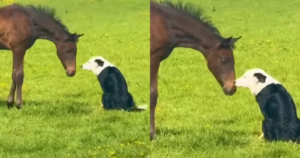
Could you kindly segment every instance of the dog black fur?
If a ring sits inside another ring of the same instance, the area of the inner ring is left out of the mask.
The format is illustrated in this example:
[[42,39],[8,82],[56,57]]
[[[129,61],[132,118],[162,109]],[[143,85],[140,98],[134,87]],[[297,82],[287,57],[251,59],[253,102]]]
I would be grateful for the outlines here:
[[100,84],[102,88],[104,93],[102,96],[102,101],[104,108],[108,110],[117,109],[122,109],[126,111],[127,111],[135,110],[135,104],[132,95],[128,92],[127,85],[125,79],[120,71],[115,67],[107,67],[97,76]]
[[[264,136],[267,141],[290,141],[297,142],[300,135],[300,122],[297,116],[296,107],[294,102],[291,96],[287,90],[280,84],[273,84],[268,85],[261,90],[255,97],[257,102],[264,117],[262,124],[262,129]],[[253,76],[258,77],[258,81],[264,83],[266,78],[263,74],[258,73]]]
[[93,57],[89,59],[90,60],[81,66],[82,69],[92,71],[97,77],[101,87],[103,91],[102,98],[102,103],[105,110],[115,110],[136,111],[143,111],[147,109],[147,105],[136,106],[134,100],[132,96],[128,91],[127,84],[125,79],[123,75],[116,66],[115,66],[101,56],[96,56],[98,57]]

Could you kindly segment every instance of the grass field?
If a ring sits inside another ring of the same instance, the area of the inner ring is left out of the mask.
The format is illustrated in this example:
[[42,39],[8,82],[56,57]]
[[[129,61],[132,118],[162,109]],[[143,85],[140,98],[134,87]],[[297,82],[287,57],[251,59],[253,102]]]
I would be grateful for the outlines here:
[[127,79],[129,89],[135,98],[137,104],[149,104],[149,17],[149,1],[136,0],[20,0],[16,2],[39,4],[43,4],[57,9],[57,13],[68,27],[71,32],[84,33],[78,44],[77,64],[78,68],[76,76],[72,78],[68,78],[57,56],[54,44],[44,40],[40,40],[27,52],[25,66],[25,80],[23,92],[24,106],[21,111],[14,109],[8,110],[5,102],[8,96],[11,80],[12,54],[8,51],[0,51],[0,117],[0,158],[42,158],[46,157],[53,158],[76,157],[82,158],[87,157],[107,158],[111,157],[124,158],[130,158],[149,157],[150,146],[149,141],[149,111],[141,113],[110,112],[102,111],[101,98],[102,91],[96,78],[91,72],[83,71],[79,67],[91,57],[101,55],[119,67]]
[[[267,158],[295,158],[300,157],[300,146],[287,143],[268,143],[258,140],[261,130],[262,116],[253,96],[245,89],[239,89],[234,96],[226,97],[208,69],[204,58],[201,53],[190,49],[176,49],[170,57],[161,64],[159,79],[159,96],[156,116],[157,138],[151,145],[151,158],[256,158],[260,157]],[[264,69],[284,84],[291,94],[296,103],[300,115],[299,67],[300,47],[298,38],[300,30],[300,13],[299,9],[300,1],[294,0],[287,1],[279,0],[268,1],[236,0],[214,0],[210,1],[204,0],[186,0],[203,7],[206,14],[219,29],[224,37],[235,36],[244,36],[236,44],[235,56],[236,62],[236,73],[237,77],[241,76],[246,69],[257,67]],[[214,6],[217,11],[212,11]]]

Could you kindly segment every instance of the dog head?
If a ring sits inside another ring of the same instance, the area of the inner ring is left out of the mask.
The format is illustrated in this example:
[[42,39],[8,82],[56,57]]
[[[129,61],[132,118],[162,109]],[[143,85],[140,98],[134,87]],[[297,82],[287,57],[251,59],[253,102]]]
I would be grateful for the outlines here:
[[98,57],[93,57],[89,59],[89,61],[82,65],[81,68],[85,70],[89,70],[93,72],[95,75],[99,75],[103,70],[104,69],[107,67],[113,67],[114,65],[109,62],[101,56],[96,56]]
[[248,88],[251,92],[252,94],[256,95],[264,88],[268,85],[273,84],[280,84],[278,81],[273,78],[263,70],[258,68],[254,68],[256,69],[251,69],[246,71],[241,77],[236,80],[235,84],[237,87],[241,87]]

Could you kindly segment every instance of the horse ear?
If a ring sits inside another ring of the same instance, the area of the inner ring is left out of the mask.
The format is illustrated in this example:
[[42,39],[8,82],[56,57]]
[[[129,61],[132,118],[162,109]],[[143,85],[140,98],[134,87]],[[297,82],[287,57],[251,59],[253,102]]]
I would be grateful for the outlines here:
[[241,38],[243,37],[241,36],[236,38],[231,38],[230,43],[230,45],[235,45],[233,44]]
[[231,41],[233,37],[231,35],[231,37],[224,39],[222,40],[224,41],[222,41],[220,46],[222,47],[230,45]]
[[231,37],[224,39],[221,44],[221,47],[228,46],[229,45],[233,47],[235,42],[241,38],[242,38],[242,36],[235,38],[234,39],[231,35]]
[[78,43],[79,38],[85,34],[79,34],[75,33],[73,34],[72,35],[72,36],[76,43],[77,41]]

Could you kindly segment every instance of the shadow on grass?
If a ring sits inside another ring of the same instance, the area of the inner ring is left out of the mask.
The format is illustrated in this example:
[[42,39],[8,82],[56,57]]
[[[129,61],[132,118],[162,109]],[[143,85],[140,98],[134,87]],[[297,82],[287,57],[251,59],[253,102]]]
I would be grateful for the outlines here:
[[7,104],[6,100],[0,100],[0,107],[7,107]]
[[243,137],[247,136],[247,133],[243,131],[236,131],[225,129],[221,130],[220,129],[219,135],[216,135],[216,139],[214,140],[213,140],[217,146],[237,146],[241,147],[246,146],[250,143],[249,142],[247,139],[243,139]]
[[81,102],[74,101],[56,102],[47,102],[49,101],[41,102],[35,102],[37,101],[28,103],[27,106],[31,106],[29,107],[36,106],[40,106],[38,107],[46,106],[46,108],[41,108],[40,110],[47,113],[48,115],[53,116],[60,116],[65,114],[80,115],[87,115],[91,113],[92,113],[92,109],[90,105],[85,105],[85,103]]
[[80,92],[75,93],[73,92],[74,93],[65,94],[64,97],[69,98],[80,98],[85,97],[84,93],[80,93]]
[[[39,114],[53,116],[62,116],[67,114],[76,115],[87,115],[93,112],[92,105],[85,103],[87,102],[76,101],[76,99],[72,100],[55,100],[51,101],[31,100],[27,100],[23,102],[22,113],[26,115],[26,114],[30,115],[35,114]],[[0,107],[4,109],[6,108],[8,110],[6,101],[0,100]],[[16,108],[15,103],[13,108],[17,109]]]
[[119,117],[121,116],[115,115],[110,115],[106,117],[103,117],[101,121],[106,122],[113,123],[122,121],[123,118]]
[[181,129],[159,128],[157,129],[157,133],[158,139],[162,139],[162,137],[169,137],[171,138],[178,137],[170,141],[170,144],[178,144],[179,142],[183,142],[179,144],[188,144],[189,147],[194,149],[197,150],[201,149],[202,150],[209,150],[212,146],[217,147],[231,147],[238,148],[246,146],[249,144],[249,140],[245,138],[249,135],[246,132],[242,131],[238,131],[227,129],[222,129],[218,127],[215,128],[211,128],[207,129],[203,128],[199,130],[193,129]]
[[212,124],[217,125],[231,125],[236,123],[238,119],[230,118],[232,119],[222,119],[214,120],[213,119]]
[[178,129],[162,128],[157,128],[156,130],[156,134],[158,137],[162,135],[167,136],[174,135],[172,136],[184,135],[185,133],[189,133],[193,131],[186,129],[182,130],[184,129]]

